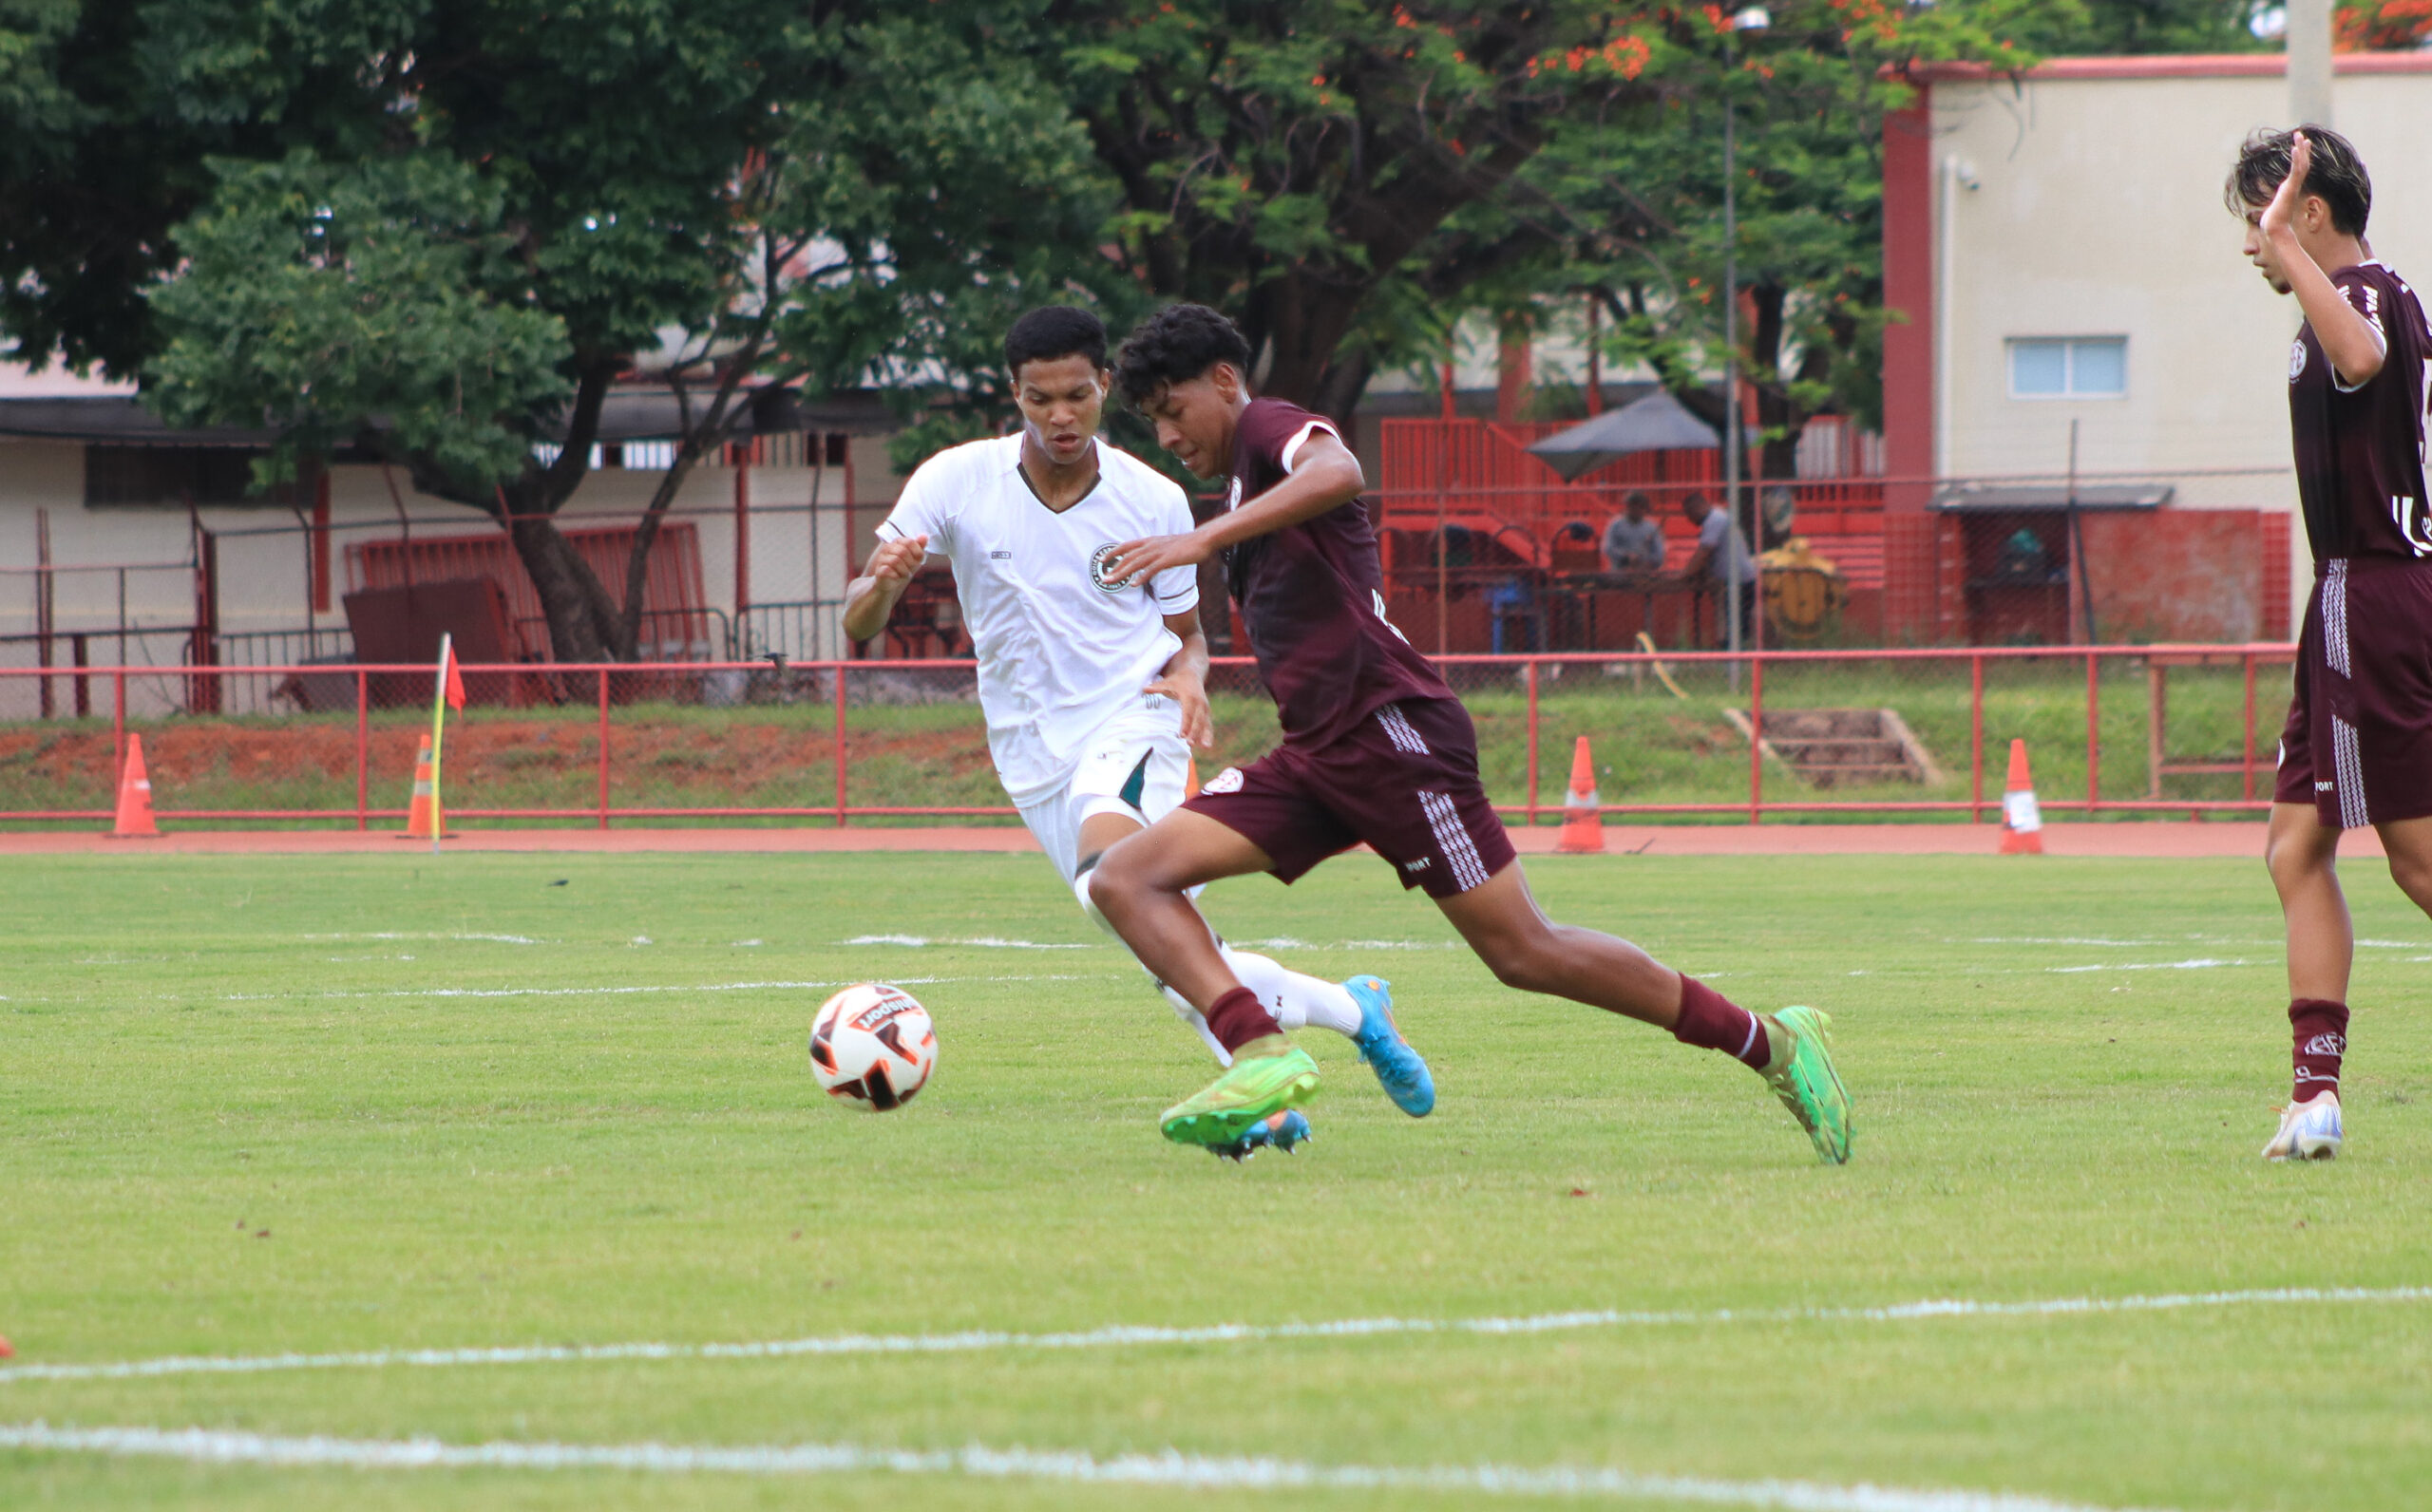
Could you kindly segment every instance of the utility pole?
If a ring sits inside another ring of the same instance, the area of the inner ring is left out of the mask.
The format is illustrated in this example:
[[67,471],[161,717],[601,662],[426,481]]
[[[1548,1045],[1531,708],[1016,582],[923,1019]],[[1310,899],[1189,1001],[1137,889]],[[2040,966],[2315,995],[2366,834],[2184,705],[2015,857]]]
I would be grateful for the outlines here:
[[[1732,537],[1740,532],[1739,493],[1743,453],[1738,364],[1736,163],[1736,87],[1738,37],[1758,35],[1770,28],[1770,16],[1762,7],[1748,6],[1734,14],[1725,37],[1726,67],[1723,83],[1724,343],[1725,348],[1724,514]],[[1725,643],[1734,659],[1728,664],[1729,690],[1737,693],[1740,672],[1742,595],[1752,590],[1742,585],[1740,561],[1734,559],[1733,543],[1728,536],[1723,549]],[[1753,560],[1753,538],[1746,538],[1749,557]]]

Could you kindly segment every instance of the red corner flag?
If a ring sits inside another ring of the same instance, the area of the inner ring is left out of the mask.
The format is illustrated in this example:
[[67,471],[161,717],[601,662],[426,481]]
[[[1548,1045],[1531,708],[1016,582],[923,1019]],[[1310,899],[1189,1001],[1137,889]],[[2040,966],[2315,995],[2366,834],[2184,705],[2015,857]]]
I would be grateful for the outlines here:
[[446,708],[462,712],[466,703],[466,693],[457,660],[452,653],[452,641],[444,645],[444,697]]

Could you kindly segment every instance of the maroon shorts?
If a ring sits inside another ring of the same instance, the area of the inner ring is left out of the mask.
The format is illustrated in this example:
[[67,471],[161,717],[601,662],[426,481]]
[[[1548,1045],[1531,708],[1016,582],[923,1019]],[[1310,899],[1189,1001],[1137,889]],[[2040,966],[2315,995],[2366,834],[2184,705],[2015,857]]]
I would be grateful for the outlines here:
[[1457,700],[1434,698],[1383,706],[1345,736],[1320,748],[1279,747],[1245,767],[1225,769],[1184,805],[1237,831],[1267,853],[1273,875],[1289,884],[1328,858],[1364,841],[1395,867],[1405,888],[1419,887],[1434,898],[1451,897],[1481,885],[1513,860],[1516,854],[1483,788],[1479,776],[1474,728]]
[[2328,559],[2321,565],[2301,633],[2290,713],[2281,739],[2274,802],[2314,804],[2322,824],[2344,829],[2432,815],[2432,563],[2359,557]]

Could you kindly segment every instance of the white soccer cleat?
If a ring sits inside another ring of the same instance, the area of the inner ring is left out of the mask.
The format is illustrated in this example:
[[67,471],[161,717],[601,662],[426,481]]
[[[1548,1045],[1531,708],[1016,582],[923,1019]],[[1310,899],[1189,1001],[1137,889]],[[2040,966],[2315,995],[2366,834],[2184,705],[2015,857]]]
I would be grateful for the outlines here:
[[2261,1153],[2269,1161],[2335,1159],[2343,1140],[2342,1115],[2337,1094],[2327,1090],[2301,1104],[2293,1103],[2279,1110],[2282,1117],[2276,1134]]

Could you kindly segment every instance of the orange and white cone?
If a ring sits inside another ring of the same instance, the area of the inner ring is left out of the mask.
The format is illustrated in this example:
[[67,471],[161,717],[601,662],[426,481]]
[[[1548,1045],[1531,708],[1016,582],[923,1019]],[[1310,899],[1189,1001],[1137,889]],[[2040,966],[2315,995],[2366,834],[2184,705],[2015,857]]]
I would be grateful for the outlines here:
[[2042,854],[2040,810],[2031,782],[2024,740],[2013,739],[2003,805],[2004,820],[1999,853],[2004,855],[2022,854]]
[[122,773],[112,838],[156,838],[160,836],[152,807],[151,786],[142,750],[140,734],[129,732],[127,752]]
[[434,784],[432,742],[427,733],[420,740],[408,813],[408,830],[396,838],[414,840],[436,840],[444,837],[444,821]]
[[1595,785],[1588,738],[1581,735],[1576,742],[1571,773],[1566,796],[1564,822],[1554,848],[1557,854],[1602,854],[1606,848],[1600,809],[1601,803]]
[[1198,795],[1202,788],[1201,781],[1197,769],[1195,755],[1187,753],[1187,757],[1184,796],[1186,802]]

